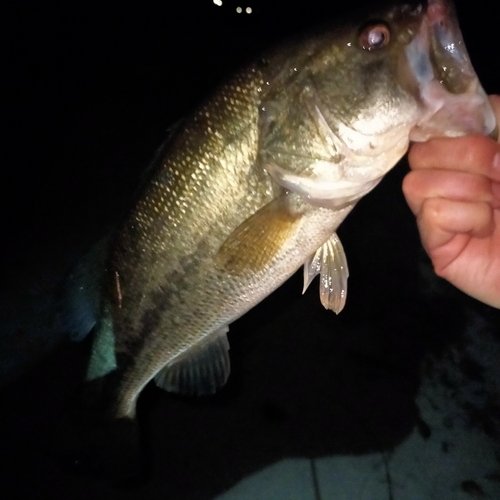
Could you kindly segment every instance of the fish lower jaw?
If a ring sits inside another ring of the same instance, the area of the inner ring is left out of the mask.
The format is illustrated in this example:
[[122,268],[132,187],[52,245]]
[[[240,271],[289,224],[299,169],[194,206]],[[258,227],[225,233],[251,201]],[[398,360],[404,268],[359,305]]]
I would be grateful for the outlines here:
[[489,135],[494,134],[497,127],[496,119],[486,94],[477,80],[473,81],[466,92],[459,94],[454,94],[448,91],[435,79],[422,86],[421,95],[424,111],[421,118],[410,132],[409,137],[412,142],[423,142],[435,137],[458,137],[471,134]]

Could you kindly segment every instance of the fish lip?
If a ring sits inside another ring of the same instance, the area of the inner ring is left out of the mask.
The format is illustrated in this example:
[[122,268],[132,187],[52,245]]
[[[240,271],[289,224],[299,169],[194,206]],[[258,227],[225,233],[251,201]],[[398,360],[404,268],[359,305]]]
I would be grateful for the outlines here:
[[498,124],[495,124],[495,126],[493,130],[487,136],[495,141],[498,141],[499,137],[499,129]]
[[470,60],[459,26],[455,10],[453,4],[446,0],[428,0],[428,6],[426,12],[426,16],[430,30],[446,54],[456,61],[460,65],[461,77],[472,80],[478,79]]

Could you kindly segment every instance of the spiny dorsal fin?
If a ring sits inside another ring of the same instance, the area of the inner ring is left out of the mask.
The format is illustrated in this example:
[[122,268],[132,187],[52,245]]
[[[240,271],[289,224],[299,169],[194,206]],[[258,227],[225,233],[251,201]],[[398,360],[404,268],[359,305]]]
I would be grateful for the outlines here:
[[320,299],[323,306],[327,309],[333,310],[337,315],[344,308],[347,294],[347,281],[349,274],[344,249],[336,233],[335,233],[304,263],[304,284],[303,293],[306,291],[309,285],[316,275],[320,274]]
[[216,259],[219,266],[234,274],[242,274],[246,272],[257,272],[263,269],[278,252],[296,228],[296,224],[300,222],[300,214],[291,213],[284,198],[277,198],[266,205],[237,227],[229,236],[219,249]]
[[230,372],[229,344],[227,337],[228,327],[226,326],[213,333],[205,340],[188,350],[163,368],[154,378],[156,385],[169,392],[191,395],[206,395],[213,394],[226,383]]

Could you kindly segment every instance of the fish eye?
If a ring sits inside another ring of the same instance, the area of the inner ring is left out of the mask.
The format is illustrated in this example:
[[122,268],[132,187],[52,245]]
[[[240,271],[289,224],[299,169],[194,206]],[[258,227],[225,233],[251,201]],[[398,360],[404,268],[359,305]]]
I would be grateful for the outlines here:
[[387,46],[390,40],[390,31],[388,26],[385,23],[379,22],[377,23],[373,23],[366,26],[361,30],[359,37],[359,43],[362,48],[370,51],[373,50],[377,50]]

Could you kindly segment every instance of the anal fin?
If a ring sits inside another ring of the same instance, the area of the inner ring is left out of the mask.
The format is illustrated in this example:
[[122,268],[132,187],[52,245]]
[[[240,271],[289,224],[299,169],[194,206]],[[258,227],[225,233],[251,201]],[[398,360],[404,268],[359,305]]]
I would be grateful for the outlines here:
[[320,298],[322,305],[338,314],[344,308],[347,294],[347,282],[349,274],[345,253],[342,245],[336,233],[335,233],[304,263],[304,283],[303,294],[316,275],[320,274]]
[[227,337],[228,327],[224,326],[165,366],[154,378],[156,385],[169,392],[191,395],[209,395],[214,393],[226,383],[230,373],[229,343]]

